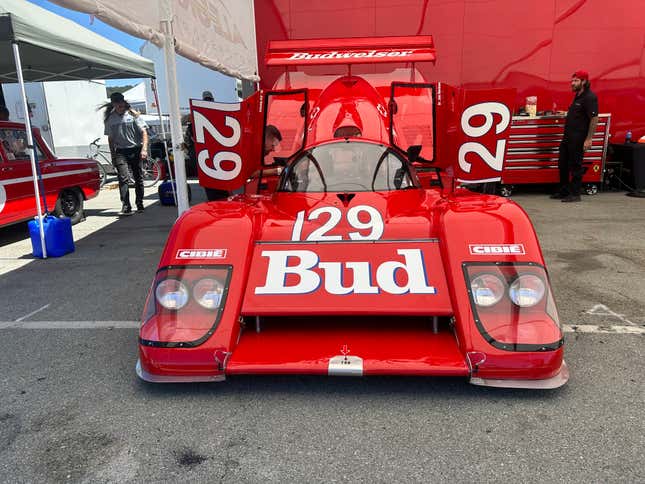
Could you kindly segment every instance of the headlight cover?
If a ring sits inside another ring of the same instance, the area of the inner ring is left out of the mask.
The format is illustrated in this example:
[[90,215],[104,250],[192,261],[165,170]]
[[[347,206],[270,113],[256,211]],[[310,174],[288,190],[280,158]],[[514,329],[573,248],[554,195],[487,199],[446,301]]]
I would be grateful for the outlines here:
[[232,266],[221,264],[205,264],[203,265],[175,266],[162,267],[157,272],[143,314],[143,322],[140,332],[140,344],[147,346],[180,348],[196,347],[203,343],[214,333],[220,322],[226,303],[230,281],[232,276]]
[[539,352],[556,350],[564,343],[558,316],[545,268],[540,264],[529,262],[466,262],[462,264],[475,324],[480,333],[486,341],[496,348],[508,351]]

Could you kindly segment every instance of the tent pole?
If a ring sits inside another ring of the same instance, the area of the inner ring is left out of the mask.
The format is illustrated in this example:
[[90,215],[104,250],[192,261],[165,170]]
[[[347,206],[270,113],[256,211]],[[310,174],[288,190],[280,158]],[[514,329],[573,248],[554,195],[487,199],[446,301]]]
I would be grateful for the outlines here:
[[169,104],[169,111],[171,126],[171,135],[173,147],[174,166],[177,189],[177,201],[178,217],[189,208],[185,167],[185,160],[184,153],[182,149],[183,139],[180,116],[176,70],[176,63],[174,45],[174,38],[172,28],[172,14],[170,2],[167,0],[161,0],[161,6],[162,18],[161,23],[162,31],[164,34],[164,41],[163,45]]
[[34,142],[31,129],[32,129],[29,115],[29,111],[22,70],[19,48],[17,42],[12,42],[13,51],[17,75],[20,88],[25,119],[25,126],[31,165],[32,175],[34,187],[39,225],[40,239],[43,258],[47,258],[47,252],[44,234],[43,219],[40,197],[40,192],[38,184],[38,178],[35,159],[34,146]]
[[177,205],[177,198],[173,174],[171,169],[168,144],[166,136],[165,128],[160,107],[156,83],[156,79],[151,77],[151,88],[154,96],[157,109],[157,113],[160,123],[160,127],[164,146],[166,155],[166,165],[170,178],[171,184],[171,188],[175,205]]

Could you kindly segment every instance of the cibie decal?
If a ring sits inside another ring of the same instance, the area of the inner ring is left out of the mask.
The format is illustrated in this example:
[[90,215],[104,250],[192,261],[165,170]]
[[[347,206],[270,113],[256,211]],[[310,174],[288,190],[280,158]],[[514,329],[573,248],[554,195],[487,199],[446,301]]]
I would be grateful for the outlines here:
[[222,259],[226,258],[227,253],[227,249],[179,249],[176,254],[176,259]]
[[505,254],[518,255],[525,255],[525,250],[523,244],[470,244],[469,246],[470,254],[475,255],[501,255]]
[[[318,291],[322,283],[325,292],[334,295],[363,294],[377,294],[381,291],[394,295],[409,294],[436,294],[436,288],[428,284],[422,251],[418,249],[398,249],[397,253],[403,260],[384,261],[373,269],[371,262],[355,261],[342,262],[328,261],[320,261],[318,254],[308,250],[264,250],[261,255],[269,259],[264,286],[255,287],[255,294],[261,295],[292,294],[306,294]],[[400,284],[396,277],[398,272],[404,272],[407,277],[405,283]],[[347,270],[352,272],[351,278],[344,277]],[[345,280],[352,280],[351,285],[342,285]]]

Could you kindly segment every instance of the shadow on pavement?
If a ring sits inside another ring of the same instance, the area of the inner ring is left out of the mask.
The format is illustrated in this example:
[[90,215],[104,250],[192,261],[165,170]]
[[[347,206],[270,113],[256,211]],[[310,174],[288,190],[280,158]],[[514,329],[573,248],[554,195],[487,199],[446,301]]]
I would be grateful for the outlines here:
[[[48,303],[48,309],[33,316],[28,320],[55,321],[92,321],[96,320],[135,321],[139,319],[148,289],[154,275],[169,232],[177,217],[177,209],[173,206],[163,206],[159,202],[147,205],[144,213],[119,218],[94,231],[91,222],[108,217],[115,217],[120,208],[118,193],[109,193],[105,199],[86,208],[86,220],[74,226],[75,251],[60,258],[37,259],[33,257],[26,223],[0,229],[0,247],[22,241],[18,248],[11,248],[12,257],[5,256],[10,270],[12,261],[34,259],[24,265],[0,275],[0,292],[7,303],[3,308],[2,321],[13,321]],[[147,200],[154,199],[157,195],[148,193]],[[193,200],[193,206],[203,200]]]

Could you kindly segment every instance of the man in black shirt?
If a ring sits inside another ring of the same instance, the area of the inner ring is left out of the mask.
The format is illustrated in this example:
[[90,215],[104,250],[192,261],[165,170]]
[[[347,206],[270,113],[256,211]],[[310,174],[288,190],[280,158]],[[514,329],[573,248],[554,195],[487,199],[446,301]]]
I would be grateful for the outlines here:
[[571,89],[576,94],[567,112],[563,139],[560,145],[559,152],[560,188],[551,198],[560,199],[564,202],[579,202],[584,169],[582,164],[584,152],[592,147],[592,138],[598,122],[598,103],[596,95],[591,91],[588,72],[581,70],[574,72],[571,81]]

